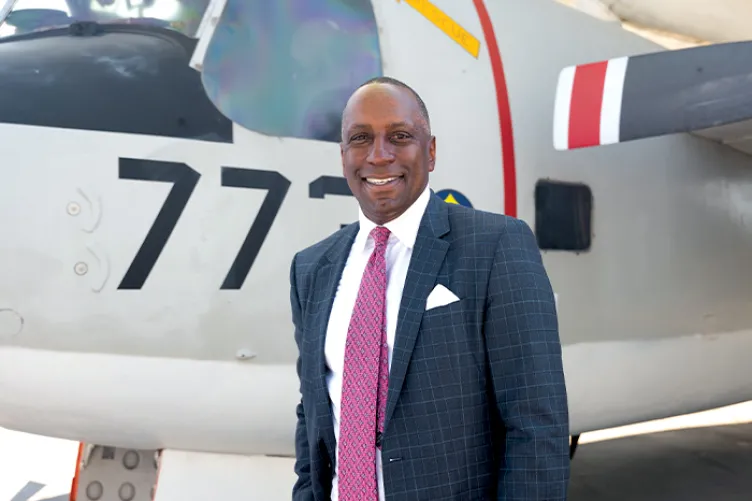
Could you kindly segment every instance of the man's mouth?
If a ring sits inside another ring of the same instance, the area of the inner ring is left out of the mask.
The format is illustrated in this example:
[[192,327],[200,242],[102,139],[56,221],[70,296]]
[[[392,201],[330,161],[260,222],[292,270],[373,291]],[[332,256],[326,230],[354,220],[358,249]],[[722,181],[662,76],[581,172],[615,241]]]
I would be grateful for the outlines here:
[[367,183],[376,186],[382,186],[394,183],[401,179],[404,176],[392,176],[390,177],[381,178],[373,177],[366,177],[365,180]]

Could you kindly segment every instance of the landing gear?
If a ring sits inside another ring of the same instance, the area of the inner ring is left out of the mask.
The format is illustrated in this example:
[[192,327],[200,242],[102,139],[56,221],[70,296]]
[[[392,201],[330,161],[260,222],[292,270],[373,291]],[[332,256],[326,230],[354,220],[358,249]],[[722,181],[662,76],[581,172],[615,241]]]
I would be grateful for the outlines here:
[[572,460],[575,454],[580,436],[578,433],[577,435],[571,436],[570,439],[570,453],[569,451],[570,460]]

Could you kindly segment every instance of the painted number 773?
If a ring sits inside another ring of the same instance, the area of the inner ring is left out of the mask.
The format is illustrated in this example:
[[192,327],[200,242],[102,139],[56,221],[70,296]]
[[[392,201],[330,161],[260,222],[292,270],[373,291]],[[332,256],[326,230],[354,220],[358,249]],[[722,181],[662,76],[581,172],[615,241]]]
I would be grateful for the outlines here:
[[[119,179],[172,183],[172,187],[144,240],[119,285],[118,289],[137,290],[142,288],[172,233],[201,177],[199,173],[185,163],[129,158],[119,158]],[[232,167],[221,167],[221,186],[229,187],[267,190],[266,195],[260,209],[220,287],[224,290],[236,290],[241,288],[272,226],[288,192],[291,182],[279,172]],[[326,194],[352,195],[344,178],[323,176],[309,183],[309,197],[323,199]]]

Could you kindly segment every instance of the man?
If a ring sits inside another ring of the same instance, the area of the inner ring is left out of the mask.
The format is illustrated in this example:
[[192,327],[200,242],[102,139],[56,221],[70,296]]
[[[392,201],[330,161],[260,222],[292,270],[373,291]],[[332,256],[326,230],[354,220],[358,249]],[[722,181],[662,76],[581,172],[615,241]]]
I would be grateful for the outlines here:
[[359,87],[350,98],[343,113],[341,149],[344,175],[361,208],[359,220],[296,255],[291,266],[291,306],[299,355],[297,366],[302,396],[297,415],[294,500],[374,501],[381,500],[565,500],[569,478],[568,409],[553,293],[532,230],[521,220],[445,203],[430,190],[428,182],[436,159],[436,142],[423,101],[408,85],[389,78],[378,78]]

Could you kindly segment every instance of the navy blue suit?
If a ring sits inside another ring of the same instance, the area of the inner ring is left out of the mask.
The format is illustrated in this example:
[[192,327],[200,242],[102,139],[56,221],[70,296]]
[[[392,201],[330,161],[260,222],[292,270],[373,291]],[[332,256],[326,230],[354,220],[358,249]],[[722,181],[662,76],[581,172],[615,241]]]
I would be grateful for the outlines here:
[[[565,501],[570,473],[568,409],[554,296],[532,230],[521,220],[446,203],[433,193],[418,230],[400,307],[391,369],[382,448],[386,501],[496,500]],[[295,255],[291,268],[291,307],[299,355],[297,366],[302,397],[297,412],[294,501],[328,500],[334,471],[336,446],[325,375],[324,340],[333,299],[359,224],[354,223]],[[441,283],[461,300],[426,311],[427,295]]]

